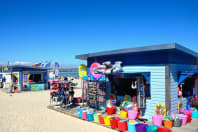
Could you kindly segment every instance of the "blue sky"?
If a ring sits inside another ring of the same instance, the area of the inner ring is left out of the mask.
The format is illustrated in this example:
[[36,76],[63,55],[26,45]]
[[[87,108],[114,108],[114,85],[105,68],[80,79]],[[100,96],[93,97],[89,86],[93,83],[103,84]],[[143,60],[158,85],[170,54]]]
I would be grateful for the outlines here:
[[0,0],[0,50],[1,48],[0,62],[13,62],[17,61],[30,62],[50,61],[54,62],[56,61],[62,64],[78,65],[86,61],[75,60],[75,55],[100,51],[117,49],[159,44],[175,42],[194,50],[198,52],[198,2],[195,0],[168,0],[164,1],[156,0],[135,0],[137,1],[129,0],[79,0],[62,1],[56,0],[52,1],[48,0]]

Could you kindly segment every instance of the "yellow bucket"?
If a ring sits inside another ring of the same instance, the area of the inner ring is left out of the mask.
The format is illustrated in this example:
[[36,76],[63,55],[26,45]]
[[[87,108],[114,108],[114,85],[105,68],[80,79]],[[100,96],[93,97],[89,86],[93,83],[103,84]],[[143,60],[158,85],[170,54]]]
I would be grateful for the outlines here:
[[122,118],[127,118],[127,111],[126,113],[123,109],[122,111],[121,109],[120,114]]
[[110,119],[114,116],[105,116],[104,119],[104,124],[108,126],[112,125],[110,123]]

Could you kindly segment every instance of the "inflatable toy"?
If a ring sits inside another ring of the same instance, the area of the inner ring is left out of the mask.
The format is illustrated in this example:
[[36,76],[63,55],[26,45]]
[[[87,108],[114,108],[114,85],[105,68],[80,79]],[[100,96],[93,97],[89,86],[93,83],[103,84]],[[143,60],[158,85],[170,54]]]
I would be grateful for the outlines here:
[[160,103],[159,103],[157,104],[156,105],[155,110],[155,114],[158,115],[160,115],[165,116],[166,114],[166,109],[164,105]]
[[87,67],[83,64],[81,64],[78,69],[80,79],[81,78],[84,78],[82,77],[87,76]]
[[95,70],[99,65],[100,67],[100,63],[96,62],[92,63],[92,65],[90,67],[90,72],[93,77],[97,79],[99,79],[103,76],[105,75],[101,74],[97,74],[96,75]]
[[180,110],[183,109],[183,105],[182,101],[179,101],[178,106],[178,112],[180,115]]

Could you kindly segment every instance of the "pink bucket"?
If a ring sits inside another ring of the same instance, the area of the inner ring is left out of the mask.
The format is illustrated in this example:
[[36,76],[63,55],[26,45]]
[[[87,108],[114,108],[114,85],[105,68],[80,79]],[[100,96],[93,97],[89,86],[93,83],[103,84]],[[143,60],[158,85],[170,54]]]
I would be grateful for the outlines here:
[[161,115],[154,115],[152,116],[153,124],[153,125],[160,126],[162,126],[162,122],[163,116]]
[[137,117],[138,111],[134,110],[129,110],[128,113],[128,119],[131,120],[135,120]]
[[186,125],[187,121],[187,115],[181,114],[178,115],[182,118],[182,125]]
[[87,120],[87,112],[86,111],[82,111],[82,119]]
[[193,110],[192,107],[189,112],[192,114]]

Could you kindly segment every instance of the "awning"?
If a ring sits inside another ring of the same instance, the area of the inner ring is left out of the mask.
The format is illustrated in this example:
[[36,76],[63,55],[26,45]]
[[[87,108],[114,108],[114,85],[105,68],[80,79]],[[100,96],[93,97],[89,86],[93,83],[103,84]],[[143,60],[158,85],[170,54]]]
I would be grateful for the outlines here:
[[198,67],[190,72],[182,72],[178,74],[178,85],[184,82],[185,79],[190,75],[198,74]]

